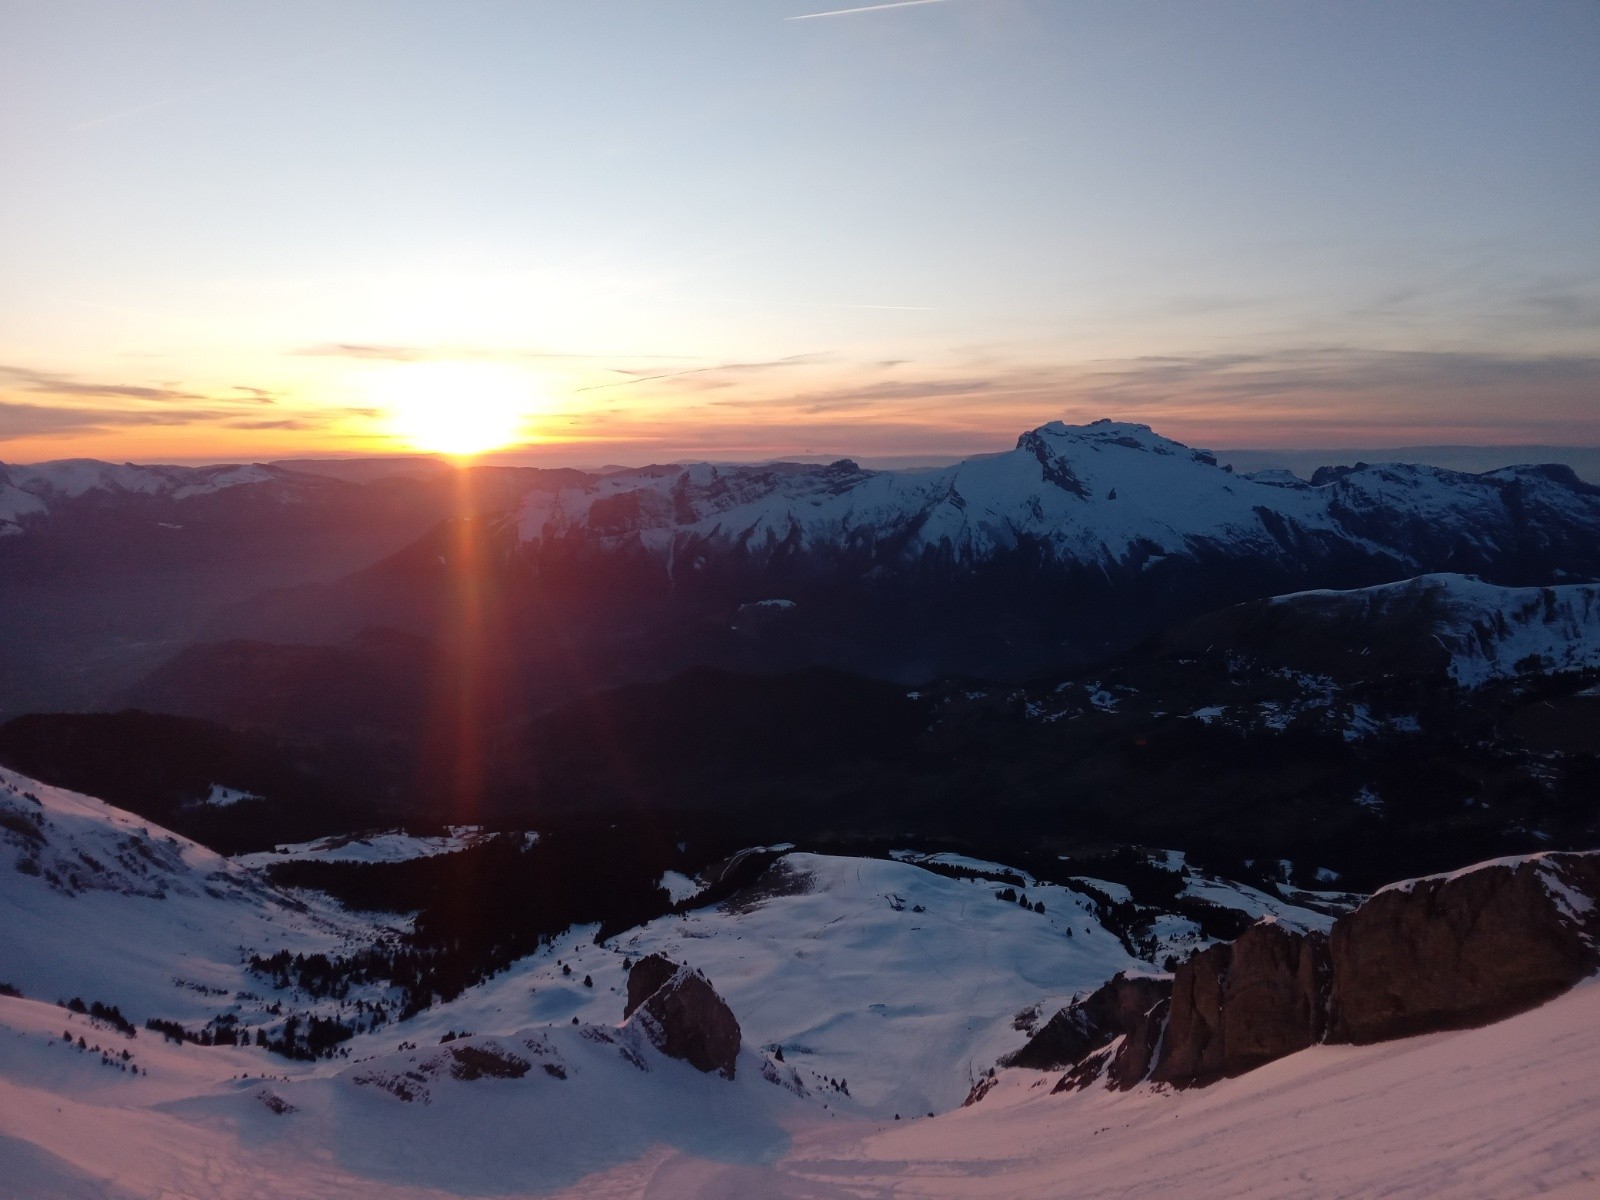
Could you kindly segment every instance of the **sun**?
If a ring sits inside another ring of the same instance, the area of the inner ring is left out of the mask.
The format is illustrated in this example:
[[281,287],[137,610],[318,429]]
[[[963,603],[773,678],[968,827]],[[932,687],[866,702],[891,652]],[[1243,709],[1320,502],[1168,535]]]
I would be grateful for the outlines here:
[[442,361],[400,364],[373,374],[368,388],[387,431],[416,450],[456,456],[471,456],[526,440],[525,425],[538,403],[530,379],[521,371],[502,364]]

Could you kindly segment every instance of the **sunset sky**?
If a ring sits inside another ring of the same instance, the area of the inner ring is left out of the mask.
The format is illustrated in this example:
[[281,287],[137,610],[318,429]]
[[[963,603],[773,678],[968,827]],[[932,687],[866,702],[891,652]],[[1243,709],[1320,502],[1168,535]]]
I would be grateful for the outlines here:
[[1600,6],[1594,0],[1086,3],[1069,0],[922,0],[855,11],[831,0],[570,0],[260,3],[0,1],[0,459],[231,460],[529,443],[527,462],[586,463],[813,454],[934,455],[998,449],[1047,419],[1132,418],[1198,446],[1600,443]]

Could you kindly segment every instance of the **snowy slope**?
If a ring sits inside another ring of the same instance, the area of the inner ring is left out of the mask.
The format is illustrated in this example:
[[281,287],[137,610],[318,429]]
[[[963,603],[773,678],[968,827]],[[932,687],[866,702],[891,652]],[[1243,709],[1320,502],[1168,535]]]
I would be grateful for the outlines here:
[[[904,862],[789,853],[754,895],[655,921],[596,947],[591,926],[578,929],[451,1002],[348,1044],[355,1058],[389,1046],[396,1035],[431,1044],[448,1032],[507,1034],[538,1024],[615,1023],[620,1017],[627,961],[656,951],[705,972],[739,1018],[747,1047],[781,1048],[807,1088],[844,1078],[850,1089],[832,1102],[853,1111],[889,1116],[950,1109],[995,1060],[1027,1039],[1017,1020],[1053,1010],[1118,971],[1143,967],[1098,920],[1095,901],[1081,892],[1028,879],[1024,894],[1042,913],[996,897],[1002,886],[989,879],[952,879]],[[393,834],[317,843],[228,861],[104,804],[7,774],[0,785],[7,839],[25,869],[0,876],[0,903],[6,910],[3,981],[43,1000],[77,995],[119,1005],[137,1022],[151,1015],[197,1022],[229,1010],[246,1025],[268,1022],[258,1009],[273,999],[264,979],[241,970],[247,952],[352,952],[383,931],[310,893],[285,894],[266,885],[250,864],[330,856],[373,862],[447,851],[480,835],[460,829],[450,842]],[[1192,892],[1253,917],[1270,911],[1297,927],[1324,926],[1329,918],[1234,884],[1195,875]],[[1174,915],[1154,927],[1161,954],[1206,943],[1194,922]],[[1006,867],[941,854],[931,861],[999,874]]]
[[[1335,918],[1329,912],[1305,907],[1238,882],[1217,877],[1189,865],[1183,851],[1152,851],[1152,863],[1184,874],[1181,895],[1239,913],[1252,922],[1269,917],[1294,931],[1329,930]],[[1024,894],[1033,901],[1050,900],[1085,908],[1083,893],[1040,882],[1035,877],[1014,867],[953,853],[924,855],[913,852],[897,852],[891,856],[899,861],[940,865],[983,872],[996,879],[1022,878]],[[1146,909],[1148,925],[1141,924],[1137,932],[1153,939],[1149,962],[1160,963],[1171,953],[1182,959],[1216,940],[1205,935],[1197,921],[1176,912]],[[1083,875],[1075,880],[1119,905],[1134,902],[1133,893],[1126,885]],[[1345,911],[1359,898],[1337,892],[1317,897],[1319,902],[1333,911]],[[1104,979],[1091,981],[1084,990],[1098,986]]]
[[234,856],[231,861],[238,866],[257,869],[277,863],[297,861],[352,862],[360,863],[397,862],[455,852],[476,845],[497,835],[487,833],[479,826],[450,826],[446,834],[430,836],[412,834],[399,830],[334,835],[308,842],[278,846],[274,850]]
[[[596,948],[584,927],[449,1004],[421,1013],[406,1026],[425,1042],[456,1030],[495,1031],[533,1020],[615,1022],[625,990],[622,960],[656,952],[701,970],[729,1004],[741,1025],[746,1046],[780,1048],[807,1087],[824,1090],[828,1078],[847,1080],[850,1095],[829,1097],[835,1108],[886,1117],[944,1111],[959,1104],[979,1075],[1028,1038],[1017,1021],[1047,1015],[1121,970],[1148,970],[1095,917],[1095,902],[1081,892],[1027,878],[1025,894],[1044,914],[995,897],[1006,886],[987,879],[953,879],[901,862],[794,853],[785,856],[759,897],[654,921]],[[1188,885],[1191,894],[1254,917],[1270,914],[1293,928],[1327,928],[1332,918],[1245,887],[1196,874]],[[1189,952],[1210,943],[1192,921],[1171,914],[1155,922],[1158,955]],[[1019,874],[1001,865],[941,853],[928,860],[976,870]],[[1098,889],[1115,894],[1117,885],[1090,880]]]
[[0,536],[22,532],[20,522],[23,517],[40,514],[46,511],[46,505],[39,497],[5,480],[4,468],[0,468]]
[[[397,1036],[434,1044],[446,1032],[509,1034],[531,1026],[618,1022],[625,990],[624,961],[656,950],[705,972],[731,1006],[751,1047],[781,1047],[809,1087],[843,1077],[850,1085],[834,1102],[861,1112],[923,1112],[953,1107],[992,1060],[1026,1039],[1012,1024],[1021,1010],[1060,1004],[1118,970],[1139,965],[1093,916],[1093,901],[1067,889],[1035,884],[1028,894],[1046,913],[997,899],[991,881],[950,879],[898,862],[789,853],[761,896],[657,920],[601,947],[583,927],[453,1001],[347,1044],[354,1058],[391,1048]],[[119,1006],[136,1024],[153,1015],[195,1024],[229,1011],[245,1026],[271,1022],[262,1010],[276,999],[267,982],[241,966],[250,952],[351,953],[382,935],[385,930],[310,893],[287,894],[267,885],[258,873],[101,802],[0,773],[1,851],[15,859],[0,876],[0,979],[43,1001],[77,996]],[[380,841],[363,846],[366,855],[414,850]]]
[[[1029,892],[1045,914],[997,899],[991,882],[950,879],[897,862],[788,854],[768,895],[653,922],[601,947],[584,927],[453,1001],[425,1011],[403,1027],[406,1037],[434,1043],[446,1032],[507,1033],[542,1023],[617,1022],[625,989],[624,960],[659,950],[706,973],[744,1026],[746,1045],[783,1047],[809,1082],[844,1077],[852,1086],[839,1103],[888,1114],[948,1108],[961,1101],[976,1074],[1025,1038],[1011,1024],[1020,1010],[1060,1002],[1135,962],[1093,916],[1093,902],[1067,889],[1036,885]],[[243,970],[249,952],[352,953],[384,930],[309,893],[286,894],[267,885],[258,873],[107,805],[6,772],[0,775],[1,850],[15,860],[0,875],[0,979],[33,998],[98,1000],[119,1006],[136,1024],[151,1016],[198,1023],[227,1010],[247,1026],[268,1021],[259,1010],[274,1000],[266,981]],[[365,859],[418,850],[403,837],[358,844]],[[355,1057],[392,1045],[393,1027],[349,1043]]]
[[1024,545],[1046,547],[1055,561],[1141,566],[1222,546],[1235,555],[1315,555],[1333,544],[1419,568],[1452,555],[1491,560],[1519,542],[1530,520],[1566,530],[1600,522],[1600,492],[1544,468],[1510,468],[1483,476],[1403,464],[1340,469],[1319,484],[1231,474],[1207,454],[1162,437],[1142,425],[1099,420],[1083,427],[1053,422],[1022,435],[1015,449],[935,469],[870,472],[845,459],[823,468],[789,463],[740,468],[700,464],[619,472],[561,492],[529,494],[518,515],[519,536],[532,546],[577,541],[605,550],[633,549],[691,570],[708,553],[735,551],[760,556],[814,552],[914,562],[930,554],[947,555],[958,563],[981,561]]
[[1398,583],[1350,591],[1311,591],[1276,597],[1271,603],[1329,616],[1355,615],[1374,628],[1403,621],[1417,622],[1415,636],[1432,638],[1448,655],[1448,674],[1466,688],[1521,675],[1600,668],[1600,584],[1573,584],[1542,588],[1507,588],[1457,574],[1431,574]]
[[[48,1004],[0,998],[0,1195],[10,1198],[173,1196],[264,1200],[314,1197],[542,1194],[576,1187],[596,1172],[638,1175],[637,1165],[673,1152],[722,1163],[757,1164],[779,1156],[791,1142],[789,1127],[832,1120],[822,1106],[764,1078],[761,1057],[746,1051],[732,1082],[662,1056],[632,1031],[587,1026],[532,1030],[390,1053],[335,1071],[311,1072],[246,1048],[172,1045],[148,1034],[130,1040]],[[491,1055],[519,1078],[462,1078]],[[87,1038],[87,1051],[63,1041],[62,1032]],[[138,1075],[115,1065],[126,1048]],[[108,1065],[93,1046],[112,1053]]]
[[[1367,1047],[1319,1046],[1202,1090],[1049,1093],[1054,1074],[1010,1071],[981,1104],[928,1119],[871,1120],[793,1093],[762,1078],[762,1057],[747,1050],[731,1083],[628,1044],[627,1033],[588,1025],[529,1030],[463,1043],[528,1065],[520,1079],[456,1079],[454,1043],[394,1051],[332,1072],[282,1071],[257,1050],[166,1045],[144,1036],[128,1044],[88,1021],[37,1001],[0,999],[0,1186],[27,1197],[203,1196],[220,1200],[356,1197],[419,1199],[469,1195],[595,1197],[773,1197],[881,1200],[1189,1197],[1193,1200],[1319,1200],[1328,1196],[1486,1200],[1533,1194],[1587,1199],[1600,1187],[1600,984],[1589,983],[1532,1012],[1483,1029],[1430,1035]],[[143,1073],[134,1076],[114,1063],[124,1047]],[[90,1043],[85,1052],[60,1040],[63,1030]]]
[[78,997],[119,1007],[137,1025],[150,1017],[201,1022],[230,1008],[246,1026],[260,1020],[269,987],[241,965],[249,951],[331,952],[372,941],[379,929],[314,895],[288,895],[211,851],[98,800],[38,783],[0,768],[0,979],[28,996],[53,1001]]
[[[1577,1199],[1600,1194],[1600,984],[1590,982],[1532,1012],[1483,1029],[1429,1035],[1367,1047],[1318,1046],[1202,1090],[1178,1091],[1142,1087],[1126,1093],[1089,1091],[1050,1096],[1051,1076],[1018,1071],[979,1104],[930,1122],[863,1135],[830,1134],[796,1147],[750,1194],[807,1195],[810,1181],[848,1182],[851,1195],[862,1197],[1013,1197],[1136,1198],[1180,1195],[1198,1200],[1319,1200],[1331,1196],[1490,1200],[1538,1194]],[[686,1162],[677,1176],[706,1185],[731,1171]]]
[[626,990],[622,961],[657,951],[704,972],[740,1022],[746,1047],[780,1047],[809,1089],[829,1078],[845,1078],[850,1093],[829,1098],[836,1107],[887,1116],[953,1108],[994,1059],[1027,1039],[1012,1023],[1022,1010],[1060,1004],[1118,971],[1142,966],[1091,915],[1092,902],[1071,890],[1045,885],[1029,888],[1029,896],[1047,905],[1043,915],[995,898],[995,883],[946,878],[909,865],[888,861],[793,853],[782,859],[769,896],[659,919],[597,948],[585,927],[450,1003],[421,1013],[405,1026],[424,1044],[452,1030],[505,1031],[538,1021],[616,1023]]
[[[26,998],[0,996],[0,1196],[439,1197],[460,1195],[673,1197],[1157,1196],[1230,1197],[1594,1195],[1600,1161],[1600,984],[1583,985],[1543,1008],[1489,1028],[1362,1047],[1320,1046],[1202,1090],[1048,1093],[1056,1075],[1008,1070],[980,1105],[955,1108],[974,1075],[1025,1038],[1015,1020],[1139,965],[1095,919],[1083,894],[1027,880],[1026,893],[1045,913],[997,898],[993,881],[946,878],[905,862],[788,853],[757,887],[724,905],[660,919],[599,947],[584,927],[449,1003],[347,1042],[348,1058],[301,1064],[254,1047],[173,1045],[147,1030],[132,1038],[51,1002],[64,993],[185,1020],[241,1004],[241,989],[267,990],[237,965],[246,947],[348,950],[384,932],[332,907],[308,907],[259,883],[254,873],[106,805],[6,773],[0,777],[0,851],[13,859],[0,874],[0,975]],[[736,1080],[728,1081],[663,1057],[621,1021],[624,959],[659,950],[706,973],[744,1029]],[[1322,918],[1234,885],[1192,875],[1190,894],[1310,925]],[[944,866],[984,870],[998,865],[939,855]]]

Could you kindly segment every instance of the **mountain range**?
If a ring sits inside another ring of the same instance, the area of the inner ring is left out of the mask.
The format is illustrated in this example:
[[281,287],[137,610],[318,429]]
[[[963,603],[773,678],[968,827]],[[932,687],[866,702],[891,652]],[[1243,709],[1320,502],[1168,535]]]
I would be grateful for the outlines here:
[[[852,463],[664,466],[593,473],[506,468],[318,474],[281,467],[145,468],[76,462],[0,470],[0,598],[25,636],[7,640],[3,711],[115,706],[149,699],[143,680],[162,668],[217,677],[246,660],[241,688],[271,691],[256,673],[295,674],[273,663],[274,645],[301,659],[335,653],[380,629],[423,640],[402,655],[419,662],[459,656],[463,596],[499,641],[493,688],[521,709],[700,665],[763,672],[825,666],[910,684],[949,675],[1013,681],[1096,663],[1177,622],[1238,603],[1308,589],[1362,588],[1435,572],[1466,573],[1509,588],[1569,584],[1600,577],[1600,491],[1561,466],[1519,466],[1472,474],[1410,464],[1329,466],[1305,481],[1278,471],[1243,476],[1143,426],[1104,421],[1081,427],[1052,423],[1020,435],[1016,449],[939,468],[872,472]],[[170,694],[171,670],[151,687]]]
[[[849,847],[904,835],[1021,862],[1034,846],[1069,850],[1089,839],[1183,846],[1218,863],[1287,859],[1306,878],[1323,867],[1367,884],[1494,854],[1589,845],[1600,833],[1595,684],[1600,681],[1597,490],[1552,467],[1514,467],[1474,476],[1417,466],[1330,468],[1311,480],[1242,477],[1141,427],[1107,422],[1031,430],[1013,451],[935,470],[865,471],[850,465],[664,466],[599,474],[405,469],[344,479],[284,470],[70,469],[15,474],[45,506],[0,543],[17,617],[3,651],[37,666],[5,676],[19,708],[41,710],[0,723],[0,761],[50,782],[101,795],[228,851],[257,851],[382,823],[528,825],[623,819],[719,852],[803,836]],[[440,811],[462,786],[462,757],[474,763],[472,811]],[[259,798],[227,807],[204,803],[215,784]],[[163,635],[132,636],[142,594]],[[64,589],[78,608],[44,602]]]

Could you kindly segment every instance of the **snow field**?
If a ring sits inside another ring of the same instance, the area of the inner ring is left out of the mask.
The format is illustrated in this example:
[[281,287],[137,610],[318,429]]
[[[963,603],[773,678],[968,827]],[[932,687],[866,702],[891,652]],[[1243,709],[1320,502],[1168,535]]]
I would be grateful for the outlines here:
[[[582,927],[451,1002],[347,1043],[350,1058],[297,1064],[252,1047],[175,1045],[142,1028],[134,1038],[52,1002],[72,995],[116,1004],[139,1025],[147,1013],[190,1021],[267,1002],[269,989],[239,965],[246,948],[339,952],[383,935],[384,929],[325,902],[269,888],[250,870],[98,801],[0,771],[0,854],[36,870],[0,870],[0,979],[27,994],[0,998],[0,1197],[392,1198],[438,1200],[447,1196],[768,1197],[868,1200],[970,1197],[1267,1198],[1589,1196],[1600,1193],[1600,980],[1499,1025],[1363,1047],[1319,1046],[1205,1089],[1050,1094],[1058,1075],[1010,1069],[978,1105],[958,1108],[972,1080],[1027,1036],[1013,1022],[1026,1009],[1041,1017],[1120,970],[1145,970],[1096,919],[1087,896],[1028,879],[1024,891],[1045,913],[994,896],[1008,884],[943,877],[910,863],[790,852],[760,886],[724,905],[656,920],[598,947]],[[745,1041],[733,1082],[665,1058],[621,1020],[626,959],[657,951],[704,972],[740,1019]],[[1249,888],[1191,873],[1187,894],[1308,929],[1329,919]],[[942,864],[996,872],[1003,866],[942,854]],[[1199,938],[1175,917],[1162,945]],[[1118,898],[1116,884],[1085,880]]]
[[[414,835],[398,829],[357,834],[344,834],[276,847],[272,850],[234,856],[232,860],[236,865],[249,868],[260,868],[282,862],[299,861],[351,862],[360,863],[396,862],[454,852],[477,844],[499,835],[486,832],[480,826],[449,826],[447,834],[430,836]],[[511,835],[532,838],[534,834]]]
[[[261,1011],[276,998],[267,982],[244,968],[249,952],[339,953],[370,944],[386,927],[314,893],[287,894],[214,852],[110,805],[0,769],[0,814],[10,819],[0,831],[0,981],[20,989],[25,996],[50,1001],[78,998],[117,1006],[138,1026],[151,1016],[197,1024],[230,1009],[247,1025],[270,1019]],[[38,818],[37,838],[17,833]]]

